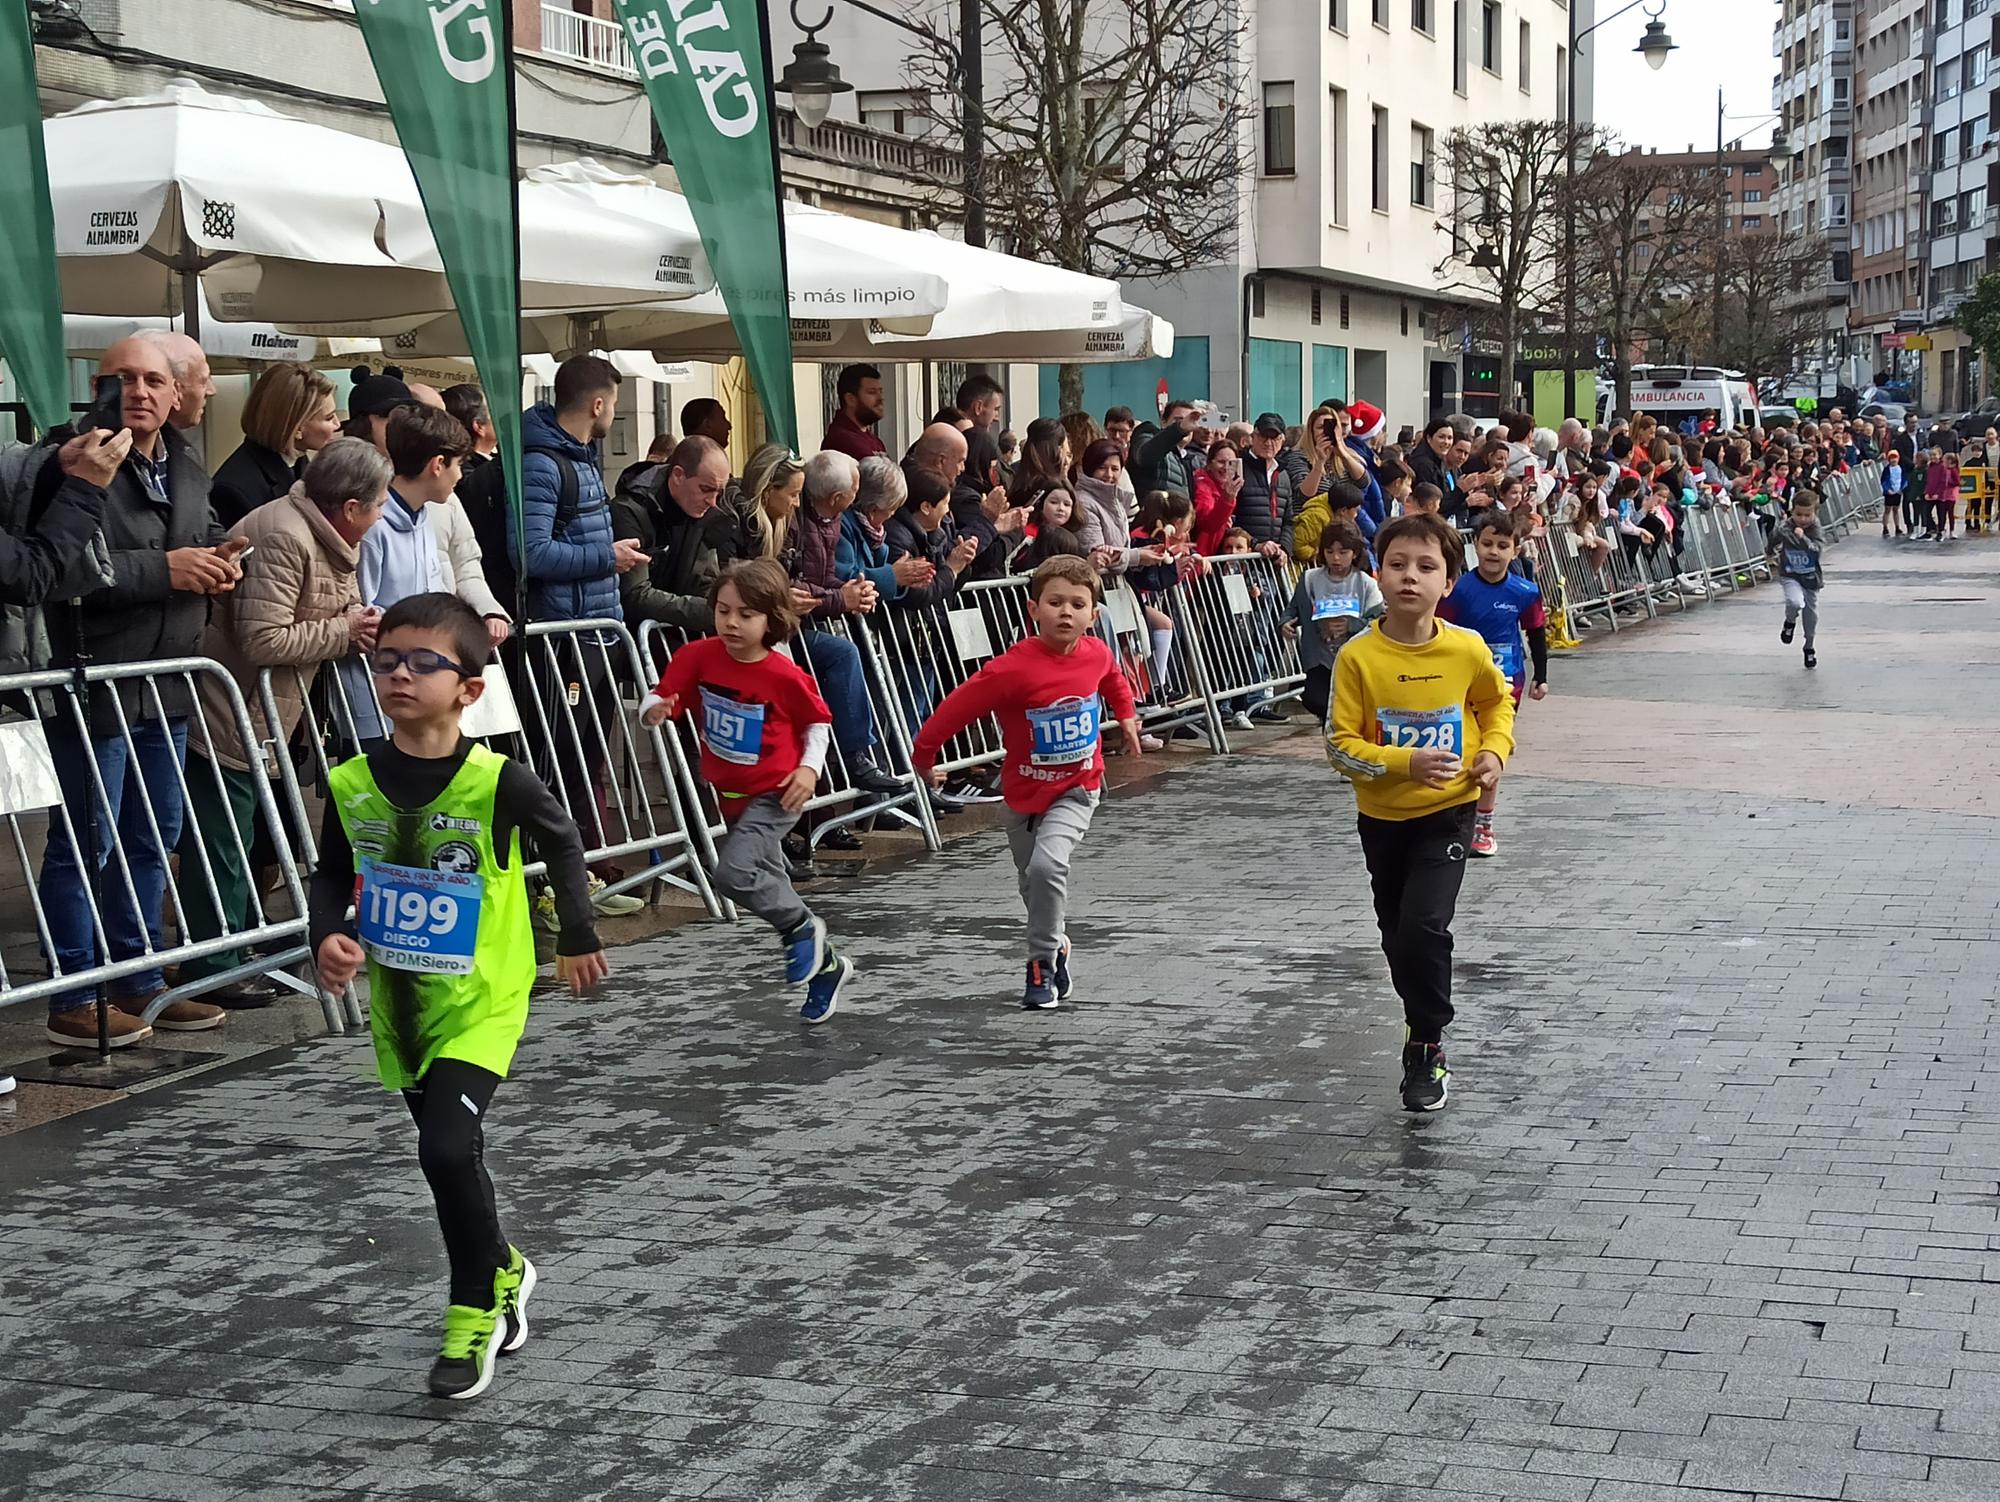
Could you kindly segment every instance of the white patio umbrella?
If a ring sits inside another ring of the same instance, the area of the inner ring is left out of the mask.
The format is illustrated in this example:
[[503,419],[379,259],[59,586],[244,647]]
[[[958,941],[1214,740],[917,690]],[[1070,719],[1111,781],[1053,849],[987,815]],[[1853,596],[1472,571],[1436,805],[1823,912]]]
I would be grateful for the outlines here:
[[[64,305],[70,312],[116,316],[184,315],[213,310],[218,320],[271,322],[298,333],[395,333],[432,320],[453,307],[415,183],[399,147],[300,121],[251,101],[213,95],[179,80],[158,95],[91,103],[44,122]],[[689,295],[713,285],[697,235],[545,195],[532,208],[526,193],[522,205],[523,304],[559,311]],[[194,295],[197,276],[207,282],[209,309]]]
[[[213,370],[235,369],[253,362],[293,361],[310,363],[322,357],[328,342],[315,337],[284,332],[269,324],[198,319],[201,346]],[[66,351],[73,356],[97,355],[126,337],[145,330],[185,331],[182,317],[113,317],[65,314],[63,324]]]

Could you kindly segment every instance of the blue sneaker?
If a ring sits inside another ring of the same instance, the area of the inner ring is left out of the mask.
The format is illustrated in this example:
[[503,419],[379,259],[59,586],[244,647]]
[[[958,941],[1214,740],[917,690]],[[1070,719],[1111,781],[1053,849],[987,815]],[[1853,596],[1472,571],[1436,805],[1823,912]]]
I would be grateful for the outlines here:
[[786,953],[786,981],[794,985],[807,983],[823,969],[827,958],[827,931],[824,922],[816,916],[810,916],[807,922],[782,938]]
[[1071,944],[1066,934],[1062,938],[1052,966],[1052,980],[1055,999],[1059,1002],[1068,1001],[1075,990],[1069,964]]
[[850,960],[835,953],[829,953],[825,964],[810,980],[807,999],[800,1009],[800,1019],[807,1024],[819,1024],[831,1017],[837,1009],[840,993],[854,972],[854,965]]
[[1038,959],[1030,959],[1027,964],[1027,978],[1021,1005],[1023,1009],[1040,1010],[1054,1009],[1058,1003],[1057,995],[1053,984],[1052,967],[1049,962]]

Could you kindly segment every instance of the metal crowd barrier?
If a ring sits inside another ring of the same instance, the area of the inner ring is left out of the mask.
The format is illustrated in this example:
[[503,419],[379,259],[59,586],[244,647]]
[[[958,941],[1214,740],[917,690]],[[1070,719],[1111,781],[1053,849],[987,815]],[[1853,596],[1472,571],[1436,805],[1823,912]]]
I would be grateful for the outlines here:
[[1227,730],[1229,714],[1300,697],[1306,676],[1296,641],[1286,637],[1280,628],[1299,576],[1288,560],[1251,553],[1203,557],[1194,570],[1185,570],[1168,594],[1199,662],[1207,696],[1215,706],[1210,740],[1217,752],[1228,752]]
[[[0,721],[0,809],[46,976],[30,980],[0,952],[0,1005],[42,1000],[69,992],[92,993],[148,971],[245,951],[259,951],[211,974],[177,978],[137,1012],[149,1022],[171,1003],[264,972],[303,995],[319,992],[285,971],[306,958],[307,899],[280,808],[260,757],[246,756],[255,812],[267,826],[287,912],[273,910],[261,889],[251,843],[228,813],[231,801],[198,688],[205,681],[221,692],[240,746],[254,748],[261,740],[237,685],[225,669],[205,658],[86,668],[92,706],[116,721],[113,733],[95,738],[72,669],[0,676],[0,702],[36,717]],[[215,866],[225,858],[248,875],[241,921],[226,913]],[[327,1028],[335,1034],[361,1019],[336,998],[320,995]],[[169,720],[162,683],[185,694],[190,708]],[[89,961],[64,967],[58,945],[88,951]],[[204,827],[200,803],[224,812]],[[192,929],[212,927],[219,932],[195,938]],[[40,870],[31,852],[43,844]],[[52,876],[50,843],[58,855]]]
[[[603,619],[533,624],[502,647],[485,673],[486,689],[465,718],[465,732],[533,768],[575,818],[591,865],[643,857],[643,865],[606,882],[606,895],[667,883],[699,899],[712,917],[723,915],[702,857],[710,857],[721,822],[706,817],[695,780],[678,744],[645,733],[630,714],[638,693],[650,684],[631,633],[621,622]],[[286,674],[309,706],[299,733],[273,750],[300,849],[309,865],[316,861],[315,810],[332,766],[375,740],[386,727],[364,661],[354,656],[314,669],[267,669],[260,675],[259,696],[264,715],[275,724],[277,678]],[[530,876],[543,874],[543,862],[524,867]]]
[[[853,784],[849,762],[851,751],[833,738],[819,792],[804,806],[809,843],[816,849],[830,831],[886,817],[918,832],[930,851],[943,848],[929,800],[909,767],[909,748],[914,732],[906,720],[906,680],[898,678],[878,653],[876,635],[861,617],[814,618],[809,629],[851,647],[858,656],[868,708],[880,753],[877,766],[902,780],[901,790],[887,796],[870,793]],[[675,651],[688,642],[689,633],[663,622],[642,622],[637,651],[646,668],[644,687],[651,688]],[[815,649],[806,642],[796,638],[780,648],[816,682],[824,699],[823,664],[815,663]],[[654,734],[685,763],[699,753],[691,728],[683,718],[684,729],[669,736],[663,724]],[[703,801],[704,821],[713,815],[712,833],[721,834],[722,827],[713,792],[690,773],[689,785]]]

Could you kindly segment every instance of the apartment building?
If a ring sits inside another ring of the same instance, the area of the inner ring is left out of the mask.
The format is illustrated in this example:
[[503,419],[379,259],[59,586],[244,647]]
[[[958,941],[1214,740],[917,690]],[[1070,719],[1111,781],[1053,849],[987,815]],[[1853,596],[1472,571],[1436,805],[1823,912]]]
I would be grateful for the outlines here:
[[1993,148],[1997,101],[1989,62],[2000,35],[2000,11],[1984,0],[1928,0],[1931,54],[1930,117],[1926,237],[1928,274],[1921,321],[1930,349],[1923,362],[1922,404],[1942,411],[1968,408],[1988,394],[1992,379],[1968,341],[1953,325],[1953,315],[1994,261],[1994,193],[2000,189],[2000,161]]
[[[1174,322],[1177,344],[1172,359],[1086,368],[1086,403],[1095,410],[1116,400],[1150,411],[1162,380],[1176,393],[1208,398],[1233,416],[1275,411],[1295,421],[1323,395],[1359,396],[1383,407],[1400,425],[1458,405],[1469,360],[1465,311],[1476,280],[1447,266],[1449,212],[1437,162],[1451,129],[1484,121],[1558,117],[1565,108],[1570,12],[1562,0],[1240,0],[1240,54],[1194,59],[1196,71],[1237,70],[1252,115],[1242,143],[1236,243],[1212,263],[1153,283],[1126,279],[1128,295]],[[888,23],[834,0],[834,17],[820,34],[857,90],[835,104],[858,117],[919,129],[905,109],[908,56],[922,44]],[[1632,46],[1632,36],[1609,29],[1587,42],[1579,75],[1578,115],[1589,116],[1588,49]],[[774,53],[783,58],[798,34],[774,16]],[[1043,377],[1044,410],[1053,409],[1053,368]],[[1588,0],[1576,0],[1579,30],[1591,23]],[[1000,88],[989,55],[987,88]]]
[[1773,81],[1772,103],[1795,153],[1776,192],[1778,230],[1788,234],[1824,234],[1829,249],[1825,280],[1801,296],[1818,314],[1822,337],[1819,357],[1804,379],[1806,388],[1828,393],[1847,376],[1850,348],[1847,311],[1853,276],[1852,235],[1852,148],[1855,126],[1854,91],[1855,0],[1784,0],[1772,44],[1780,68]]
[[1853,57],[1855,109],[1851,217],[1852,280],[1848,316],[1850,355],[1870,376],[1914,374],[1915,353],[1903,348],[1903,337],[1922,328],[1925,290],[1925,187],[1928,121],[1927,0],[1862,0],[1856,21]]

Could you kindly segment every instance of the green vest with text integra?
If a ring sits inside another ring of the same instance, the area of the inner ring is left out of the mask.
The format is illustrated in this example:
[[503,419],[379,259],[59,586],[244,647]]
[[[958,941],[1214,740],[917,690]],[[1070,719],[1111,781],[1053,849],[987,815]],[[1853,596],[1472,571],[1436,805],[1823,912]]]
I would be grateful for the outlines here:
[[531,915],[516,831],[503,867],[493,847],[494,804],[505,757],[475,744],[439,798],[416,810],[399,808],[382,793],[363,754],[333,769],[328,786],[357,862],[356,929],[368,959],[372,1031],[380,1079],[388,1089],[410,1089],[438,1058],[457,1059],[505,1077],[524,1028],[536,965]]

